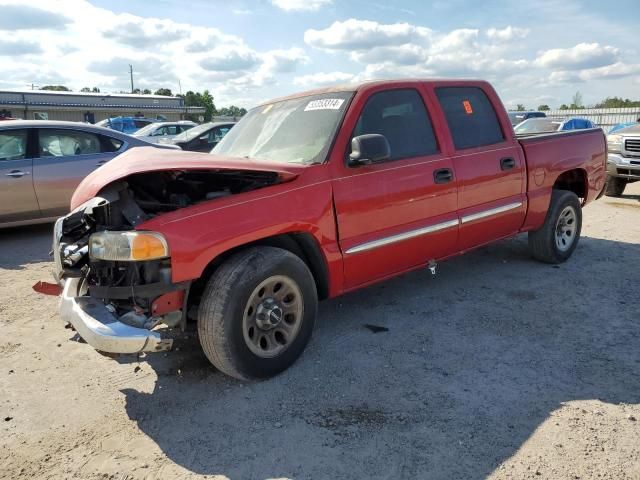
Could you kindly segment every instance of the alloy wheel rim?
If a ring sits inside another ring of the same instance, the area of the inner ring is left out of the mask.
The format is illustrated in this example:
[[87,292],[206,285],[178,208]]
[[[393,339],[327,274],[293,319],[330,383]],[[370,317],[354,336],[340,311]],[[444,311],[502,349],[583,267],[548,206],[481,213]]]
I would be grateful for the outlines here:
[[262,358],[272,358],[281,354],[292,344],[299,332],[303,317],[304,309],[302,293],[296,282],[287,276],[275,275],[266,279],[256,286],[249,297],[243,313],[243,334],[246,345],[254,354]]
[[570,206],[566,206],[560,214],[556,224],[555,235],[556,246],[560,251],[565,252],[570,249],[575,241],[577,226],[577,215],[574,207]]

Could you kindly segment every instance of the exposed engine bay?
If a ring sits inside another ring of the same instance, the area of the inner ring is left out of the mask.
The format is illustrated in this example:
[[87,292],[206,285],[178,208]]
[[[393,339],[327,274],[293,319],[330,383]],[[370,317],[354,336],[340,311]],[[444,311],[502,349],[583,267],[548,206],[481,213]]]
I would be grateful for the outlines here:
[[132,326],[151,329],[162,323],[172,327],[186,325],[186,302],[190,286],[189,282],[173,284],[171,278],[171,258],[162,258],[140,261],[117,261],[93,258],[89,255],[91,235],[101,232],[134,232],[136,226],[161,214],[201,203],[251,191],[279,183],[281,179],[277,172],[223,170],[201,171],[186,171],[149,172],[132,175],[109,185],[102,189],[97,196],[58,221],[55,227],[53,252],[59,281],[69,277],[81,278],[79,295],[85,295],[102,300],[110,311],[122,322]]

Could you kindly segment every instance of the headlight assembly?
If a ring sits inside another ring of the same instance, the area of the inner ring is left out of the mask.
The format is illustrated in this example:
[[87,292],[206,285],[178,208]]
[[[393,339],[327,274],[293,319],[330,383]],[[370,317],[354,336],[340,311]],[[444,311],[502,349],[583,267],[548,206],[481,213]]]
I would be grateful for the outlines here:
[[165,238],[161,234],[153,232],[147,232],[127,231],[123,232],[113,231],[107,231],[92,234],[89,240],[89,255],[93,259],[112,261],[142,261],[158,259],[169,257],[169,248]]
[[623,135],[610,134],[612,135],[608,135],[607,140],[608,148],[609,152],[616,153],[620,153],[622,148]]

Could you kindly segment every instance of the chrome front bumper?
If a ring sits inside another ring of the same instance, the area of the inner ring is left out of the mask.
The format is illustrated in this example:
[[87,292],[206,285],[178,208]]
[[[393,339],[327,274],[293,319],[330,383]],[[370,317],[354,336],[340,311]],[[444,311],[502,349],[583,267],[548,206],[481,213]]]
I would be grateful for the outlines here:
[[162,338],[160,333],[141,328],[132,327],[119,321],[106,307],[100,300],[87,296],[77,296],[80,278],[68,278],[65,283],[59,309],[62,320],[72,325],[80,336],[90,345],[99,351],[111,353],[133,353],[166,351],[171,349],[173,340]]

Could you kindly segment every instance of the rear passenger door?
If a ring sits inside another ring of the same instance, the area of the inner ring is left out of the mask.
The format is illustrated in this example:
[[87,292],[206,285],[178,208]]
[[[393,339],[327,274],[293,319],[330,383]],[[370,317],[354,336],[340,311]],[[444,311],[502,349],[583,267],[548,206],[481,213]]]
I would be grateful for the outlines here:
[[31,129],[9,129],[0,131],[0,223],[5,223],[30,220],[40,217],[40,212],[33,185],[33,158],[30,139]]
[[34,187],[43,215],[48,217],[66,214],[69,210],[70,199],[78,184],[90,173],[116,156],[125,147],[124,142],[115,138],[91,132],[69,129],[39,128],[38,133],[37,145],[38,149],[38,158],[34,159]]
[[[334,199],[341,247],[344,257],[345,288],[350,289],[398,273],[452,253],[456,247],[458,221],[456,214],[456,185],[452,162],[443,152],[434,132],[431,119],[420,91],[414,88],[372,92],[367,98],[354,101],[357,114],[357,124],[344,126],[352,132],[349,139],[366,134],[383,134],[391,147],[391,158],[387,161],[370,165],[350,166],[345,159],[351,151],[347,144],[344,161],[336,166],[333,183]],[[350,115],[350,123],[356,118]]]
[[[488,95],[482,88],[473,86],[447,86],[435,88],[435,95],[444,115],[451,136],[452,159],[458,182],[458,209],[460,224],[458,250],[465,250],[517,232],[523,223],[526,210],[525,181],[525,166],[521,148],[511,133],[501,122]],[[494,102],[498,97],[492,91]]]

